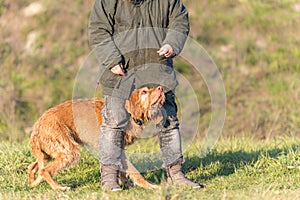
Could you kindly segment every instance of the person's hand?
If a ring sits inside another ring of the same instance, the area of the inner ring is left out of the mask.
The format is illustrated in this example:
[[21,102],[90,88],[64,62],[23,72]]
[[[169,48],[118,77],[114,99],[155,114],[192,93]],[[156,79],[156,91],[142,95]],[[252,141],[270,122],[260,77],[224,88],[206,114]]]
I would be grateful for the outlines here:
[[175,54],[172,47],[168,44],[166,44],[160,48],[161,49],[156,52],[161,56],[166,56],[164,57],[168,58],[175,55]]
[[119,64],[111,68],[111,72],[118,75],[125,75],[125,74],[122,63],[119,63]]

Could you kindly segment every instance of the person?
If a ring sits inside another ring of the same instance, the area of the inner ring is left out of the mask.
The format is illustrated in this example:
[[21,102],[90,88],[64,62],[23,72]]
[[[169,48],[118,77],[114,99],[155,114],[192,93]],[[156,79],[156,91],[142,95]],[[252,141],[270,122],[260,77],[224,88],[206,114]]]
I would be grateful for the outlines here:
[[162,85],[165,93],[166,99],[163,108],[166,114],[165,118],[159,126],[159,140],[163,164],[163,166],[166,170],[168,179],[168,183],[183,186],[188,186],[194,188],[204,187],[197,183],[192,182],[185,177],[182,171],[183,160],[179,125],[177,117],[177,107],[175,101],[174,92],[177,85],[176,75],[173,66],[172,58],[176,56],[182,51],[189,32],[189,23],[187,10],[180,0],[95,0],[94,4],[91,11],[89,22],[89,38],[91,46],[100,66],[100,81],[105,102],[101,113],[103,117],[104,121],[101,127],[100,146],[100,157],[101,185],[103,189],[116,191],[121,189],[117,180],[118,170],[122,170],[122,138],[129,116],[125,109],[124,103],[134,89],[144,86],[153,87],[157,85]]

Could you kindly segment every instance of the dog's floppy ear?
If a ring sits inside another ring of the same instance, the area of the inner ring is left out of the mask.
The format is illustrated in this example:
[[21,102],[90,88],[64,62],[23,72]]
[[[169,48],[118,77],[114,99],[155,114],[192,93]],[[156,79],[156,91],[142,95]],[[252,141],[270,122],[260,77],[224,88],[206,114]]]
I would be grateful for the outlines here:
[[126,100],[125,105],[125,107],[127,111],[133,118],[143,120],[143,112],[141,106],[136,102],[134,105],[131,98],[130,100]]
[[126,109],[128,113],[132,115],[132,105],[130,101],[128,100],[126,100],[125,105],[125,109]]

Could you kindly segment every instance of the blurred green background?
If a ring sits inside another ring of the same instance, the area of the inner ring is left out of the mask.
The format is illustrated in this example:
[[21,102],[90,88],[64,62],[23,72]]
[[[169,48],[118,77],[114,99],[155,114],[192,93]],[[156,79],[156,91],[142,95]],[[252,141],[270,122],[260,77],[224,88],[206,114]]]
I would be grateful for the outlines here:
[[[257,139],[267,139],[278,135],[295,136],[300,136],[300,102],[300,26],[300,1],[295,0],[183,0],[189,11],[191,24],[191,37],[199,42],[216,63],[221,73],[225,86],[227,98],[227,115],[222,137],[235,136],[247,136]],[[49,107],[72,98],[73,87],[77,72],[90,52],[88,41],[87,27],[90,9],[93,4],[93,0],[59,0],[55,1],[43,0],[33,2],[29,0],[0,0],[0,124],[0,140],[21,141],[29,137],[31,128],[35,120]],[[201,113],[199,136],[205,134],[210,118],[210,97],[204,82],[201,77],[197,77],[187,63],[179,59],[175,59],[176,69],[187,77],[194,85],[198,96]]]

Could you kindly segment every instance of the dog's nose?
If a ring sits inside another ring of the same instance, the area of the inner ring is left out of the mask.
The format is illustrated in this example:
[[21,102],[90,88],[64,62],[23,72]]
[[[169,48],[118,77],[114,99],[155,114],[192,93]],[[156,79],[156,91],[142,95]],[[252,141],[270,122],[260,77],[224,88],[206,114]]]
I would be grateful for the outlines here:
[[157,89],[162,92],[163,92],[163,88],[160,86],[158,86]]

